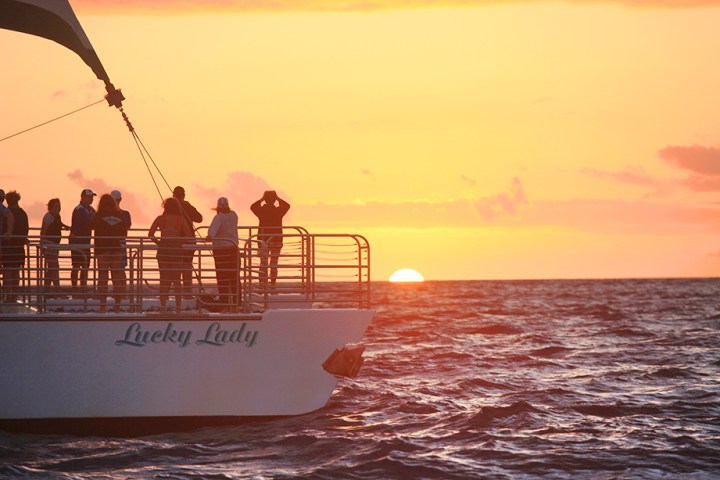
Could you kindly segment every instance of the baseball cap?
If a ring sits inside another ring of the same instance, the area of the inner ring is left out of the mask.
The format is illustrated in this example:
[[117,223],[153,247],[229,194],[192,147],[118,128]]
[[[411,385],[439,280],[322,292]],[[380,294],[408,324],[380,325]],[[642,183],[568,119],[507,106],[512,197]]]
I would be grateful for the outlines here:
[[217,201],[217,209],[225,208],[229,208],[229,202],[227,198],[225,197],[219,197]]
[[110,193],[111,196],[117,201],[123,200],[122,199],[122,195],[120,191],[118,190],[112,190]]
[[96,194],[90,189],[84,189],[81,194],[81,196],[96,196]]

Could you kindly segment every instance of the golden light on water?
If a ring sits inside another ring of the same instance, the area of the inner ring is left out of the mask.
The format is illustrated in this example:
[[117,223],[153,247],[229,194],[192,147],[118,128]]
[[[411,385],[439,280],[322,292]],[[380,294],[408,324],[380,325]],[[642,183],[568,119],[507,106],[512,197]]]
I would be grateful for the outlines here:
[[407,268],[396,270],[390,277],[389,281],[394,283],[407,282],[424,282],[424,277],[420,273],[413,269]]

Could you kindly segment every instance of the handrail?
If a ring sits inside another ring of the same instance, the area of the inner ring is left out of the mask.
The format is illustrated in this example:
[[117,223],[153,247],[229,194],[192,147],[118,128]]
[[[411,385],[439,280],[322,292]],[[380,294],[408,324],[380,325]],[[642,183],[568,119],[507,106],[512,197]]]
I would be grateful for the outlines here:
[[[107,259],[96,257],[92,245],[43,243],[39,235],[29,235],[23,249],[24,257],[23,267],[4,269],[4,284],[0,292],[0,311],[5,312],[8,305],[26,307],[26,313],[69,312],[80,313],[116,310],[125,314],[159,311],[162,305],[172,312],[256,313],[275,308],[343,307],[370,308],[370,248],[366,238],[353,234],[309,234],[305,228],[292,226],[283,229],[281,249],[272,249],[257,232],[257,227],[239,227],[239,231],[250,235],[242,236],[237,251],[217,269],[212,245],[192,238],[181,249],[190,260],[184,264],[179,257],[164,263],[157,258],[161,249],[152,238],[132,232],[125,238],[125,253],[120,266],[116,262],[106,269]],[[81,282],[82,275],[73,286],[71,253],[84,259],[88,263],[86,283]],[[192,269],[194,276],[190,289],[175,284],[180,271]],[[18,279],[16,286],[10,281],[15,273]],[[10,237],[22,241],[25,237]]]

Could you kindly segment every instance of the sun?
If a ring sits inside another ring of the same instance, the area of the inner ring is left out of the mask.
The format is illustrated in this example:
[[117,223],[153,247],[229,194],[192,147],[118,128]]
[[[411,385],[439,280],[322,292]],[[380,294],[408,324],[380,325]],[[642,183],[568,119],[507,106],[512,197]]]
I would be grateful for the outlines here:
[[396,271],[390,276],[389,281],[394,283],[407,282],[423,282],[424,280],[423,276],[415,270],[407,268],[403,268]]

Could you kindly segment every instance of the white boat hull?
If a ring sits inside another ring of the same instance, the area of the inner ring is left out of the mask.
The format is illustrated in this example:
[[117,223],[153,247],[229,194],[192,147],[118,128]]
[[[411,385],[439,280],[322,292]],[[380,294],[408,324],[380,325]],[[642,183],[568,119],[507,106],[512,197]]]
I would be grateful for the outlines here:
[[0,429],[16,424],[41,424],[45,420],[69,424],[82,420],[159,419],[286,416],[307,413],[325,406],[338,380],[323,369],[322,364],[334,350],[360,340],[373,315],[373,311],[357,309],[288,309],[267,311],[257,315],[77,315],[21,316],[0,320]]

